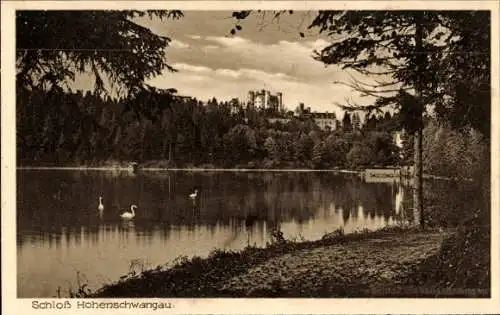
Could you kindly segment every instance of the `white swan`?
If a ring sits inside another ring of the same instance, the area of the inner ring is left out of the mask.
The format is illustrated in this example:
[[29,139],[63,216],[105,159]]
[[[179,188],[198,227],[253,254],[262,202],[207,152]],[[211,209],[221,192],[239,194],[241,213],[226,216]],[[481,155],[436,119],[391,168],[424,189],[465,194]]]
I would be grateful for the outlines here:
[[131,205],[130,210],[131,208],[131,212],[125,212],[121,214],[120,215],[121,218],[127,219],[131,219],[136,216],[135,215],[134,209],[138,208],[137,207],[136,205]]
[[196,189],[195,189],[195,192],[189,195],[189,199],[190,198],[194,200],[197,196],[198,194],[198,190]]
[[98,209],[99,211],[103,211],[104,209],[104,204],[103,206],[102,201],[103,197],[101,195],[99,198],[99,202]]

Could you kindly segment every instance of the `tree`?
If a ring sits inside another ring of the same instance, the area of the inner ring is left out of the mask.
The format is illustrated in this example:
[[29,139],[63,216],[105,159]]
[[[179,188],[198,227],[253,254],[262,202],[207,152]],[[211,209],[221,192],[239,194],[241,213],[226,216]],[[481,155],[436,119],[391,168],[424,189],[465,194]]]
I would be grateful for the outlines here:
[[[343,83],[362,93],[377,98],[375,105],[363,108],[355,104],[342,105],[347,109],[357,109],[376,110],[381,107],[393,104],[397,106],[402,114],[405,129],[414,135],[415,188],[414,193],[415,206],[421,214],[421,225],[425,222],[423,214],[422,163],[422,116],[426,105],[437,105],[437,113],[448,120],[457,115],[446,117],[445,112],[460,112],[464,101],[458,99],[456,80],[446,80],[447,77],[458,78],[447,65],[459,63],[463,71],[459,71],[462,80],[476,72],[482,73],[473,92],[466,95],[464,99],[475,101],[473,108],[484,115],[489,115],[489,111],[476,101],[489,94],[488,90],[478,96],[478,91],[486,86],[489,70],[488,61],[482,63],[477,57],[469,58],[469,56],[488,51],[489,45],[489,12],[463,13],[459,12],[431,11],[321,11],[310,26],[318,28],[336,40],[316,55],[316,59],[327,65],[335,64],[354,71],[363,76],[373,76],[381,78],[367,83],[355,78],[352,83]],[[479,39],[473,38],[475,33],[471,20],[483,26]],[[466,117],[457,126],[471,125],[476,118]],[[442,110],[446,107],[441,100],[447,97],[453,101],[447,102],[454,109],[450,111]],[[441,76],[435,75],[441,71]],[[480,21],[481,17],[487,20]]]
[[348,132],[352,131],[353,129],[349,112],[345,112],[344,115],[342,122],[343,131]]
[[[434,84],[433,78],[424,77],[426,70],[426,57],[423,44],[424,25],[429,27],[428,31],[436,27],[435,15],[422,12],[384,11],[326,11],[320,12],[310,27],[318,27],[322,33],[326,31],[332,37],[342,34],[343,38],[329,45],[316,55],[316,59],[327,65],[336,64],[358,72],[362,75],[378,76],[387,81],[375,81],[375,83],[365,83],[355,79],[349,86],[360,92],[377,98],[377,104],[366,109],[371,110],[394,103],[402,107],[411,108],[412,114],[412,131],[415,135],[415,170],[415,191],[414,195],[415,207],[423,214],[422,188],[421,139],[421,124],[423,93],[423,87]],[[414,88],[416,95],[411,97],[407,91]],[[348,105],[347,109],[360,109],[355,105]],[[422,218],[421,224],[425,223]]]
[[361,167],[365,167],[369,165],[373,160],[374,154],[372,146],[367,146],[365,142],[356,142],[347,154],[346,158],[348,162],[350,167],[355,167],[353,168]]
[[225,151],[230,162],[235,162],[247,160],[250,160],[254,153],[257,146],[254,131],[250,129],[247,125],[238,124],[232,128],[225,134],[223,139],[225,147]]
[[479,172],[479,168],[484,168],[483,161],[487,160],[486,155],[489,154],[486,144],[479,142],[478,132],[471,132],[467,134],[461,134],[448,126],[440,125],[434,120],[430,120],[425,126],[423,139],[424,151],[423,158],[425,162],[426,170],[433,174],[448,177],[469,178],[474,177],[474,173]]
[[454,40],[449,39],[446,46],[447,51],[443,58],[436,61],[436,76],[441,78],[442,84],[436,94],[443,101],[436,103],[436,113],[442,122],[449,122],[452,128],[465,132],[469,128],[473,128],[481,132],[484,136],[486,141],[490,141],[491,111],[491,97],[490,70],[491,54],[490,50],[491,18],[490,11],[452,11],[443,16],[442,23],[453,33]]
[[311,158],[312,165],[316,168],[322,168],[324,167],[324,163],[326,150],[324,143],[321,141],[319,141],[314,144],[312,151]]
[[279,154],[276,142],[272,136],[268,136],[265,140],[264,145],[264,147],[270,160],[271,160],[272,164],[279,162]]
[[394,143],[392,136],[389,132],[372,132],[364,139],[367,141],[366,146],[372,146],[375,155],[372,160],[377,164],[386,165],[392,165],[396,164],[399,160],[398,153],[399,155],[399,149]]
[[135,22],[134,18],[144,17],[165,19],[170,18],[178,18],[182,16],[181,11],[168,11],[153,10],[149,11],[16,11],[16,39],[17,83],[24,87],[59,87],[69,80],[73,80],[77,72],[91,71],[95,77],[95,90],[102,92],[105,88],[105,80],[109,80],[127,94],[135,93],[145,86],[144,80],[160,74],[164,69],[175,70],[166,63],[165,57],[170,38],[158,35]]
[[296,161],[300,163],[301,162],[309,161],[311,157],[311,154],[314,144],[313,140],[308,135],[304,133],[300,133],[299,139],[297,140],[295,148],[295,157]]
[[377,116],[372,114],[368,116],[363,127],[364,130],[371,131],[376,130],[377,127],[379,122],[378,121]]
[[326,138],[325,143],[326,150],[330,164],[335,166],[340,167],[346,166],[347,162],[347,155],[354,141],[352,134],[338,133],[330,135]]
[[[387,105],[395,105],[401,115],[404,129],[413,135],[414,140],[415,186],[414,194],[415,206],[421,214],[421,225],[425,220],[423,214],[422,169],[422,134],[423,122],[422,117],[427,105],[435,105],[437,114],[441,119],[451,122],[452,126],[459,129],[476,128],[489,136],[489,127],[482,127],[480,123],[490,122],[490,97],[491,93],[489,73],[490,69],[489,45],[490,41],[490,13],[486,11],[320,11],[308,28],[318,28],[320,33],[327,33],[332,39],[332,43],[316,55],[316,59],[327,65],[334,64],[353,71],[362,76],[379,77],[371,82],[364,82],[353,76],[352,83],[338,82],[353,88],[364,95],[376,98],[376,104],[364,107],[354,104],[337,104],[343,108],[349,110],[365,110],[371,112]],[[232,13],[237,20],[245,19],[252,11],[242,11]],[[286,11],[277,11],[275,17],[282,15]],[[464,88],[470,80],[471,85]]]
[[352,124],[353,130],[355,130],[359,131],[361,128],[361,120],[358,113],[356,112],[355,111],[352,115]]

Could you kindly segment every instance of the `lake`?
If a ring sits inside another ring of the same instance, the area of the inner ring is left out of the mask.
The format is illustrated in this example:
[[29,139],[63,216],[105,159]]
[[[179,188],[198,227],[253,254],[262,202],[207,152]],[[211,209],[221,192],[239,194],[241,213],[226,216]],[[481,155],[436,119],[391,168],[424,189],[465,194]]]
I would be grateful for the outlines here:
[[[168,263],[181,256],[207,256],[214,248],[239,250],[250,244],[264,247],[271,239],[269,231],[279,227],[286,238],[320,239],[325,233],[341,228],[347,233],[364,229],[374,230],[390,225],[415,223],[419,219],[412,211],[411,188],[397,183],[367,183],[357,175],[326,172],[209,172],[163,171],[134,174],[125,172],[48,170],[17,170],[17,276],[19,297],[54,297],[60,287],[62,295],[67,295],[68,289],[77,287],[77,283],[87,283],[94,289],[116,280],[131,270],[139,271]],[[131,204],[137,204],[136,217],[129,222],[118,217],[120,213],[129,209]],[[188,197],[196,187],[200,194],[195,202]],[[98,212],[98,196],[103,196],[104,211]]]

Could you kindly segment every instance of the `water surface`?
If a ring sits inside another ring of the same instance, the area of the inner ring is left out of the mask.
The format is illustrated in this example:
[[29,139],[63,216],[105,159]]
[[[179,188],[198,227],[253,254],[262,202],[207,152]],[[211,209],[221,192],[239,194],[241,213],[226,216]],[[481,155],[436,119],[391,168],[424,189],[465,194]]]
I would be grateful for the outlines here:
[[[63,294],[80,283],[88,283],[92,289],[118,279],[132,269],[138,271],[167,263],[182,255],[190,257],[194,255],[206,256],[211,250],[218,248],[239,250],[250,244],[264,246],[271,240],[269,231],[279,226],[287,238],[300,237],[311,240],[318,239],[328,232],[342,227],[346,233],[364,229],[374,230],[389,225],[414,223],[418,218],[412,211],[410,188],[394,183],[367,183],[355,175],[342,175],[333,173],[301,172],[148,172],[138,174],[96,171],[37,170],[18,170],[17,175],[17,225],[18,297],[55,297],[59,286]],[[126,223],[118,215],[129,208],[132,203],[138,206],[135,219]],[[200,190],[199,198],[194,203],[188,197],[195,187]],[[105,210],[101,213],[97,210],[98,198],[103,195]]]

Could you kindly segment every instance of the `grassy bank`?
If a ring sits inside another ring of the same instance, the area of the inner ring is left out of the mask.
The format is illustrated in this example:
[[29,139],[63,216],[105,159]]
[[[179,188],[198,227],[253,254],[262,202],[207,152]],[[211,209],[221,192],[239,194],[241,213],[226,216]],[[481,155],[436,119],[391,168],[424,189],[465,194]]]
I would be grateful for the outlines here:
[[[96,292],[80,294],[85,297],[393,297],[402,296],[415,297],[428,296],[455,297],[462,296],[485,297],[489,296],[489,281],[481,281],[489,278],[489,254],[485,249],[484,235],[471,235],[459,230],[448,231],[408,229],[393,227],[371,232],[366,231],[345,235],[340,230],[325,236],[320,240],[299,242],[285,240],[279,232],[275,232],[272,243],[265,248],[248,247],[239,252],[216,250],[206,258],[194,257],[190,259],[183,257],[170,268],[149,270],[137,275],[131,275],[115,283],[107,285]],[[476,239],[476,244],[471,246],[471,237]],[[483,280],[474,282],[470,279]]]

